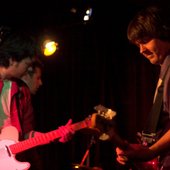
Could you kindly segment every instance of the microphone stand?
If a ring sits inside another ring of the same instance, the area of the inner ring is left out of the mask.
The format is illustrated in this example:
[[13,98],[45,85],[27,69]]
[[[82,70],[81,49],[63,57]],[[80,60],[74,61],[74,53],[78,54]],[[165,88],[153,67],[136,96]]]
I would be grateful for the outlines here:
[[[92,136],[90,142],[84,155],[81,161],[80,166],[80,167],[83,166],[84,163],[87,158],[88,156],[89,158],[89,155],[90,149],[95,142],[96,142],[94,138],[94,136]],[[89,166],[89,160],[87,163],[87,166]]]

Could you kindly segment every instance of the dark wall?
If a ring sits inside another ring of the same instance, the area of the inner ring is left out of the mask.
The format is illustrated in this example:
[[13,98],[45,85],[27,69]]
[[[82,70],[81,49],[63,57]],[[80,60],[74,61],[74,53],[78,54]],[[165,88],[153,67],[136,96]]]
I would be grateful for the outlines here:
[[[88,116],[95,112],[93,107],[100,104],[117,111],[117,117],[116,124],[121,137],[129,141],[136,141],[136,131],[141,131],[151,106],[159,68],[150,64],[147,60],[140,56],[138,49],[128,42],[126,36],[126,31],[128,23],[133,16],[146,3],[138,3],[130,2],[114,4],[110,2],[93,1],[94,13],[90,22],[85,23],[77,16],[70,16],[67,11],[71,5],[65,6],[63,2],[56,9],[57,1],[53,7],[48,7],[46,11],[42,11],[46,6],[38,8],[29,4],[30,8],[13,11],[13,15],[6,13],[1,16],[1,23],[22,27],[30,30],[39,37],[44,33],[50,31],[55,34],[56,38],[59,43],[59,50],[52,56],[48,58],[42,57],[45,67],[43,75],[43,85],[37,94],[34,98],[34,105],[36,113],[37,130],[45,132],[53,130],[67,122],[70,117],[74,123],[84,120]],[[106,170],[116,169],[115,154],[114,150],[115,146],[108,141],[100,141],[95,131],[91,130],[86,131],[81,130],[76,132],[72,140],[65,144],[58,143],[57,141],[44,146],[40,146],[40,152],[44,161],[44,168],[50,170],[71,170],[70,165],[74,163],[80,163],[93,135],[95,137],[95,141],[90,150],[90,155],[89,166],[99,166]]]

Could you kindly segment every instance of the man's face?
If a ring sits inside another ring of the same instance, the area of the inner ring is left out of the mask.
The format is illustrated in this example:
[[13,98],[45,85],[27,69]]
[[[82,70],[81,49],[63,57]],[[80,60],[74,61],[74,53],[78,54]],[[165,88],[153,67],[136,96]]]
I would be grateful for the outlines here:
[[32,94],[36,94],[37,91],[42,84],[42,78],[41,80],[42,73],[41,69],[37,67],[36,66],[35,71],[32,76],[28,75],[29,77],[27,81],[27,83],[30,89],[30,91]]
[[162,64],[165,58],[169,53],[170,55],[170,43],[165,41],[162,41],[158,39],[152,39],[147,42],[145,43],[136,43],[140,50],[140,53],[145,57],[153,64]]

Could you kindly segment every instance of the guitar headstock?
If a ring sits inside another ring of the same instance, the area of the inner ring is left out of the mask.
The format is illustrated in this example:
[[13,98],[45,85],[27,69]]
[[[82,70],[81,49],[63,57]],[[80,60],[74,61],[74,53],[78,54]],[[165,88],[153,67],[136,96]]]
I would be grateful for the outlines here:
[[103,117],[108,120],[112,120],[114,116],[115,117],[116,116],[116,112],[112,110],[107,108],[100,104],[100,105],[95,106],[94,108],[97,112],[97,114]]
[[113,123],[112,119],[116,116],[116,112],[103,106],[104,105],[98,105],[93,108],[98,112],[92,116],[95,117],[92,119],[95,119],[95,123],[92,124],[99,129],[102,133],[99,138],[101,140],[108,140],[110,138],[108,134],[107,133],[108,130],[114,126]]
[[96,113],[92,114],[91,121],[91,128],[93,128],[98,129],[99,133],[99,139],[105,141],[105,140],[109,140],[113,142],[119,147],[123,149],[125,149],[128,145],[128,143],[121,139],[119,135],[117,133],[117,126],[116,119],[113,118],[116,116],[116,112],[101,105],[98,105],[93,108],[98,112]]

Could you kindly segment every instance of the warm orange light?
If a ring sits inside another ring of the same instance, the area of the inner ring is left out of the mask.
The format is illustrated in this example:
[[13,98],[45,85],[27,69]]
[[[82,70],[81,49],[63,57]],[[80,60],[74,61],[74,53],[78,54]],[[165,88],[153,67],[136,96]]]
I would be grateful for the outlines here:
[[49,56],[55,53],[55,52],[58,48],[58,43],[57,43],[54,41],[49,41],[45,43],[44,46],[44,54],[45,56]]

